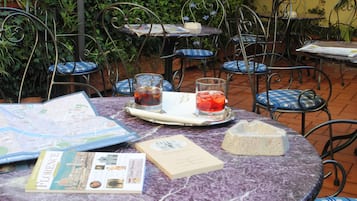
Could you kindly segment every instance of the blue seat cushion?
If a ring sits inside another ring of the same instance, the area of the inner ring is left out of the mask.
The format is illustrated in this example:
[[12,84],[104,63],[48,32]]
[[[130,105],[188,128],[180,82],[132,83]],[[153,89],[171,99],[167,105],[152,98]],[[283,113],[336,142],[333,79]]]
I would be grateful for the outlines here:
[[[97,69],[98,67],[98,65],[96,63],[92,62],[87,62],[81,61],[79,62],[72,62],[58,63],[57,67],[57,71],[64,74],[68,74],[72,73],[75,74],[79,74],[93,71]],[[54,68],[54,64],[49,67],[49,71],[52,72],[53,72]],[[74,68],[74,72],[73,70]]]
[[[129,79],[125,79],[120,81],[116,83],[115,87],[113,89],[116,93],[126,95],[132,95],[130,87],[133,83],[133,79],[131,78]],[[172,84],[166,80],[164,80],[163,83],[163,91],[174,91],[174,88]],[[129,84],[130,82],[130,86]]]
[[203,58],[210,57],[214,56],[214,53],[212,51],[203,49],[180,49],[176,51],[176,54],[180,56],[196,58]]
[[[244,61],[242,60],[233,60],[235,61],[230,61],[224,62],[223,66],[221,67],[225,70],[235,72],[247,73],[247,69]],[[259,73],[263,73],[267,71],[267,66],[264,64],[251,61],[249,61],[249,71],[252,72]],[[254,69],[255,71],[252,70]]]
[[[299,95],[304,91],[301,90],[300,90],[278,89],[280,90],[270,90],[269,93],[269,102],[273,109],[280,109],[293,110],[302,111],[308,109],[314,109],[322,105],[325,101],[321,97],[316,95],[316,96],[311,92],[307,92],[306,95],[303,95],[300,100],[302,107],[299,106],[298,99]],[[256,98],[257,103],[267,106],[267,99],[266,92],[264,92],[257,95]]]
[[339,197],[326,197],[322,198],[316,198],[315,201],[357,201],[357,198],[340,197]]
[[235,43],[239,43],[239,41],[241,41],[245,44],[253,44],[257,42],[257,36],[253,35],[243,35],[240,37],[236,35],[236,37],[235,35],[232,39]]

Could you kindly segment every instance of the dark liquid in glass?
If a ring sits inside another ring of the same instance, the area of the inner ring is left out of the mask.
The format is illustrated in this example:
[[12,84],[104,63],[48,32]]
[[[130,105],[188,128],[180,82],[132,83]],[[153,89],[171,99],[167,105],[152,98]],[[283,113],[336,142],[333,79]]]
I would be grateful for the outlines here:
[[161,99],[162,99],[161,95],[161,91],[159,88],[155,87],[141,87],[137,89],[136,89],[134,93],[134,95],[135,103],[139,105],[146,106],[152,106],[161,104]]

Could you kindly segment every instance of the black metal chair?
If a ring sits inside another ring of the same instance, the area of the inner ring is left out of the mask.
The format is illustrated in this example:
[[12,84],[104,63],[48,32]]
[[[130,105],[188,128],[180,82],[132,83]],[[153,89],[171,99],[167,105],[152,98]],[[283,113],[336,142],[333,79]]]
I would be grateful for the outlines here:
[[[326,39],[329,40],[337,40],[350,41],[354,30],[355,30],[353,23],[357,21],[357,0],[349,0],[345,1],[339,0],[330,12],[328,20],[328,25],[329,23]],[[346,63],[339,61],[337,61],[339,65],[339,69],[341,80],[341,85],[344,86],[344,80],[343,75],[344,75],[343,71],[345,64]],[[347,16],[349,16],[347,20],[342,20],[340,16],[340,12],[342,12]],[[320,67],[322,70],[323,66],[323,59],[320,59]],[[347,6],[351,6],[351,10],[345,10],[343,9]]]
[[2,55],[0,61],[1,68],[5,69],[0,81],[2,85],[0,92],[2,97],[8,102],[22,102],[23,98],[28,97],[41,97],[43,101],[50,99],[54,81],[54,73],[48,73],[47,68],[52,63],[55,69],[57,68],[58,56],[58,52],[56,40],[54,33],[46,25],[43,21],[35,16],[22,10],[13,8],[0,7],[0,42],[1,44],[0,51]]
[[[80,90],[85,89],[89,95],[93,93],[100,97],[102,95],[101,90],[105,95],[106,91],[106,88],[104,76],[104,72],[103,72],[107,65],[106,57],[100,45],[95,38],[87,34],[67,33],[55,33],[55,35],[59,53],[59,61],[56,70],[54,65],[50,65],[48,69],[49,73],[55,72],[56,76],[53,83],[57,85],[67,85],[80,87]],[[90,81],[90,77],[96,73],[99,73],[101,78],[102,86],[102,90],[97,89]],[[84,47],[80,52],[78,42],[80,38],[84,39]],[[71,88],[68,93],[78,89]]]
[[[163,72],[164,59],[175,55],[162,55],[167,38],[165,28],[159,17],[152,11],[144,6],[133,3],[125,2],[119,2],[107,6],[98,14],[97,18],[99,30],[105,33],[106,37],[102,42],[111,45],[113,49],[105,50],[110,64],[108,70],[109,78],[112,85],[113,95],[133,95],[133,78],[135,74],[146,72],[159,73]],[[163,86],[163,91],[171,91],[175,90],[174,86],[169,82],[165,80]]]
[[[332,84],[327,74],[324,72],[312,66],[297,66],[277,67],[268,67],[269,71],[265,74],[266,80],[266,84],[265,88],[262,92],[258,92],[255,97],[256,112],[260,113],[259,109],[263,108],[263,109],[267,110],[271,118],[277,120],[281,114],[288,113],[296,113],[301,114],[301,133],[305,134],[305,119],[307,113],[322,111],[327,114],[327,120],[331,120],[331,115],[328,109],[328,102],[331,97],[332,91]],[[312,76],[306,76],[302,75],[302,71],[314,71],[320,74],[322,78],[320,82]]]
[[[237,20],[237,38],[236,47],[233,52],[233,56],[238,56],[238,59],[223,63],[222,71],[227,73],[227,81],[231,80],[231,75],[238,74],[242,74],[247,75],[253,97],[253,111],[260,113],[260,109],[265,109],[271,118],[276,120],[284,113],[297,113],[301,114],[301,133],[305,133],[305,117],[306,113],[320,111],[326,112],[329,121],[331,117],[327,104],[331,96],[332,90],[332,85],[328,75],[312,66],[291,66],[287,58],[275,53],[274,48],[269,47],[270,43],[267,32],[262,26],[259,17],[253,10],[244,5],[237,8],[240,14],[248,11],[250,15],[243,18],[244,14],[238,15]],[[315,79],[309,76],[303,76],[301,72],[306,70],[317,71],[323,76],[324,86],[320,85]],[[253,28],[253,45],[245,40],[245,32],[248,26]],[[259,87],[259,77],[265,77],[265,87]],[[273,39],[273,46],[275,44]]]
[[[329,138],[325,144],[322,151],[320,156],[324,160],[323,162],[325,170],[325,179],[329,178],[332,175],[334,175],[333,184],[337,187],[336,191],[328,196],[338,196],[342,192],[346,182],[346,172],[343,166],[337,161],[334,154],[340,151],[351,145],[357,138],[357,120],[347,119],[336,119],[324,122],[316,126],[307,132],[304,136],[308,137],[312,134],[324,132],[329,132]],[[356,147],[355,149],[355,155],[356,153]]]
[[[212,66],[213,72],[215,76],[215,65],[217,53],[220,46],[219,35],[214,35],[207,37],[192,37],[186,38],[182,40],[177,43],[175,52],[177,57],[181,59],[181,69],[184,69],[186,66],[185,61],[199,61],[203,71],[203,75],[206,76],[208,66]],[[218,28],[220,29],[222,25],[225,25],[226,21],[226,13],[225,8],[223,4],[220,0],[187,0],[183,5],[181,9],[181,20],[183,24],[190,22],[198,23],[202,26],[206,26]]]
[[[271,57],[266,57],[265,52],[267,52],[268,38],[268,33],[265,28],[263,23],[257,13],[249,7],[245,5],[240,5],[236,7],[235,14],[235,23],[233,28],[231,29],[234,33],[233,37],[230,38],[225,46],[225,56],[226,60],[221,67],[219,74],[220,77],[222,72],[226,74],[226,91],[228,95],[230,81],[232,80],[234,75],[247,75],[252,89],[252,95],[259,88],[259,84],[258,80],[260,75],[264,75],[266,73],[268,60],[273,58]],[[253,104],[253,112],[255,109],[255,104]]]

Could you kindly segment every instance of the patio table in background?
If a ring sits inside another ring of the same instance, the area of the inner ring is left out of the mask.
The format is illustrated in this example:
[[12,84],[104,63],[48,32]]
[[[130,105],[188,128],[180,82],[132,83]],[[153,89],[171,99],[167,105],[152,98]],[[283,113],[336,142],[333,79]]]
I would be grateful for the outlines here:
[[[304,200],[313,200],[321,188],[323,177],[321,160],[315,149],[303,136],[275,121],[244,110],[235,110],[236,120],[225,124],[203,127],[173,126],[150,123],[129,115],[124,110],[124,105],[133,97],[107,97],[91,99],[100,115],[109,116],[122,122],[129,128],[135,131],[145,140],[178,134],[184,135],[225,163],[223,169],[180,179],[171,180],[152,163],[147,161],[143,194],[74,194],[52,193],[24,193],[24,187],[32,169],[20,169],[4,174],[0,174],[0,200],[15,200],[19,201],[42,200],[60,201],[65,200],[105,201],[124,200],[211,200],[283,200],[287,201]],[[287,131],[290,149],[282,156],[241,156],[231,154],[223,150],[221,146],[226,130],[240,120],[259,120],[281,128]],[[103,149],[108,151],[125,152],[137,152],[130,146],[119,145]]]
[[344,62],[357,63],[357,42],[335,41],[322,41],[318,40],[316,41],[311,41],[310,43],[306,44],[301,48],[297,49],[297,51],[305,52],[306,53],[324,59],[331,59],[337,61]]
[[342,65],[346,63],[352,63],[357,64],[357,42],[334,41],[311,41],[300,48],[296,50],[303,53],[304,53],[311,57],[315,57],[320,60],[320,68],[322,71],[323,65],[323,61],[327,59],[328,60],[337,61],[340,65],[340,70],[341,84],[344,85],[343,74],[342,69]]
[[[166,37],[166,40],[163,53],[163,56],[170,55],[174,54],[175,45],[177,41],[179,38],[192,37],[205,37],[213,35],[217,35],[222,33],[222,30],[213,27],[201,26],[203,27],[199,30],[195,30],[195,31],[190,30],[186,31],[170,32],[164,34],[163,32],[158,32],[151,35],[154,37]],[[165,70],[164,77],[166,81],[172,82],[172,78],[173,58],[169,57],[165,59]],[[175,26],[183,28],[183,24],[167,24],[170,26]]]

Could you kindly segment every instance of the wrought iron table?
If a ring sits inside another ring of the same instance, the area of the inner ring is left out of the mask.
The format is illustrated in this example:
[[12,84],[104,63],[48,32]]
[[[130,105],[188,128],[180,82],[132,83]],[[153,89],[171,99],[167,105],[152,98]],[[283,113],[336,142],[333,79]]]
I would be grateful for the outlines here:
[[[161,125],[147,122],[127,114],[123,107],[132,97],[107,97],[91,99],[100,115],[108,116],[123,122],[126,126],[135,131],[145,140],[157,137],[178,134],[184,135],[212,154],[225,162],[224,169],[180,179],[171,180],[151,162],[147,162],[144,186],[142,194],[73,194],[43,193],[24,193],[24,186],[31,172],[31,168],[18,169],[4,174],[0,174],[0,200],[4,201],[9,200],[49,200],[53,201],[60,200],[90,200],[103,200],[107,201],[116,200],[143,200],[147,201],[154,200],[227,200],[313,200],[321,188],[323,177],[321,160],[315,149],[303,136],[275,121],[244,110],[235,110],[236,120],[223,124],[204,127],[190,127]],[[244,119],[248,121],[257,119],[287,130],[290,148],[284,156],[243,156],[233,155],[220,148],[226,130],[238,121]],[[130,146],[117,145],[106,149],[113,151],[122,152],[137,152]]]
[[[222,30],[217,28],[205,26],[202,26],[201,30],[185,32],[169,33],[156,33],[149,36],[152,37],[165,37],[165,45],[163,51],[163,55],[161,56],[165,57],[166,56],[165,60],[165,64],[164,69],[165,67],[164,77],[166,81],[172,82],[172,79],[173,57],[169,56],[174,54],[174,51],[176,43],[179,38],[198,37],[207,37],[213,35],[218,35],[222,33]],[[137,35],[132,31],[127,29],[122,29],[122,31],[133,35]],[[171,26],[183,27],[183,24],[167,24]]]

